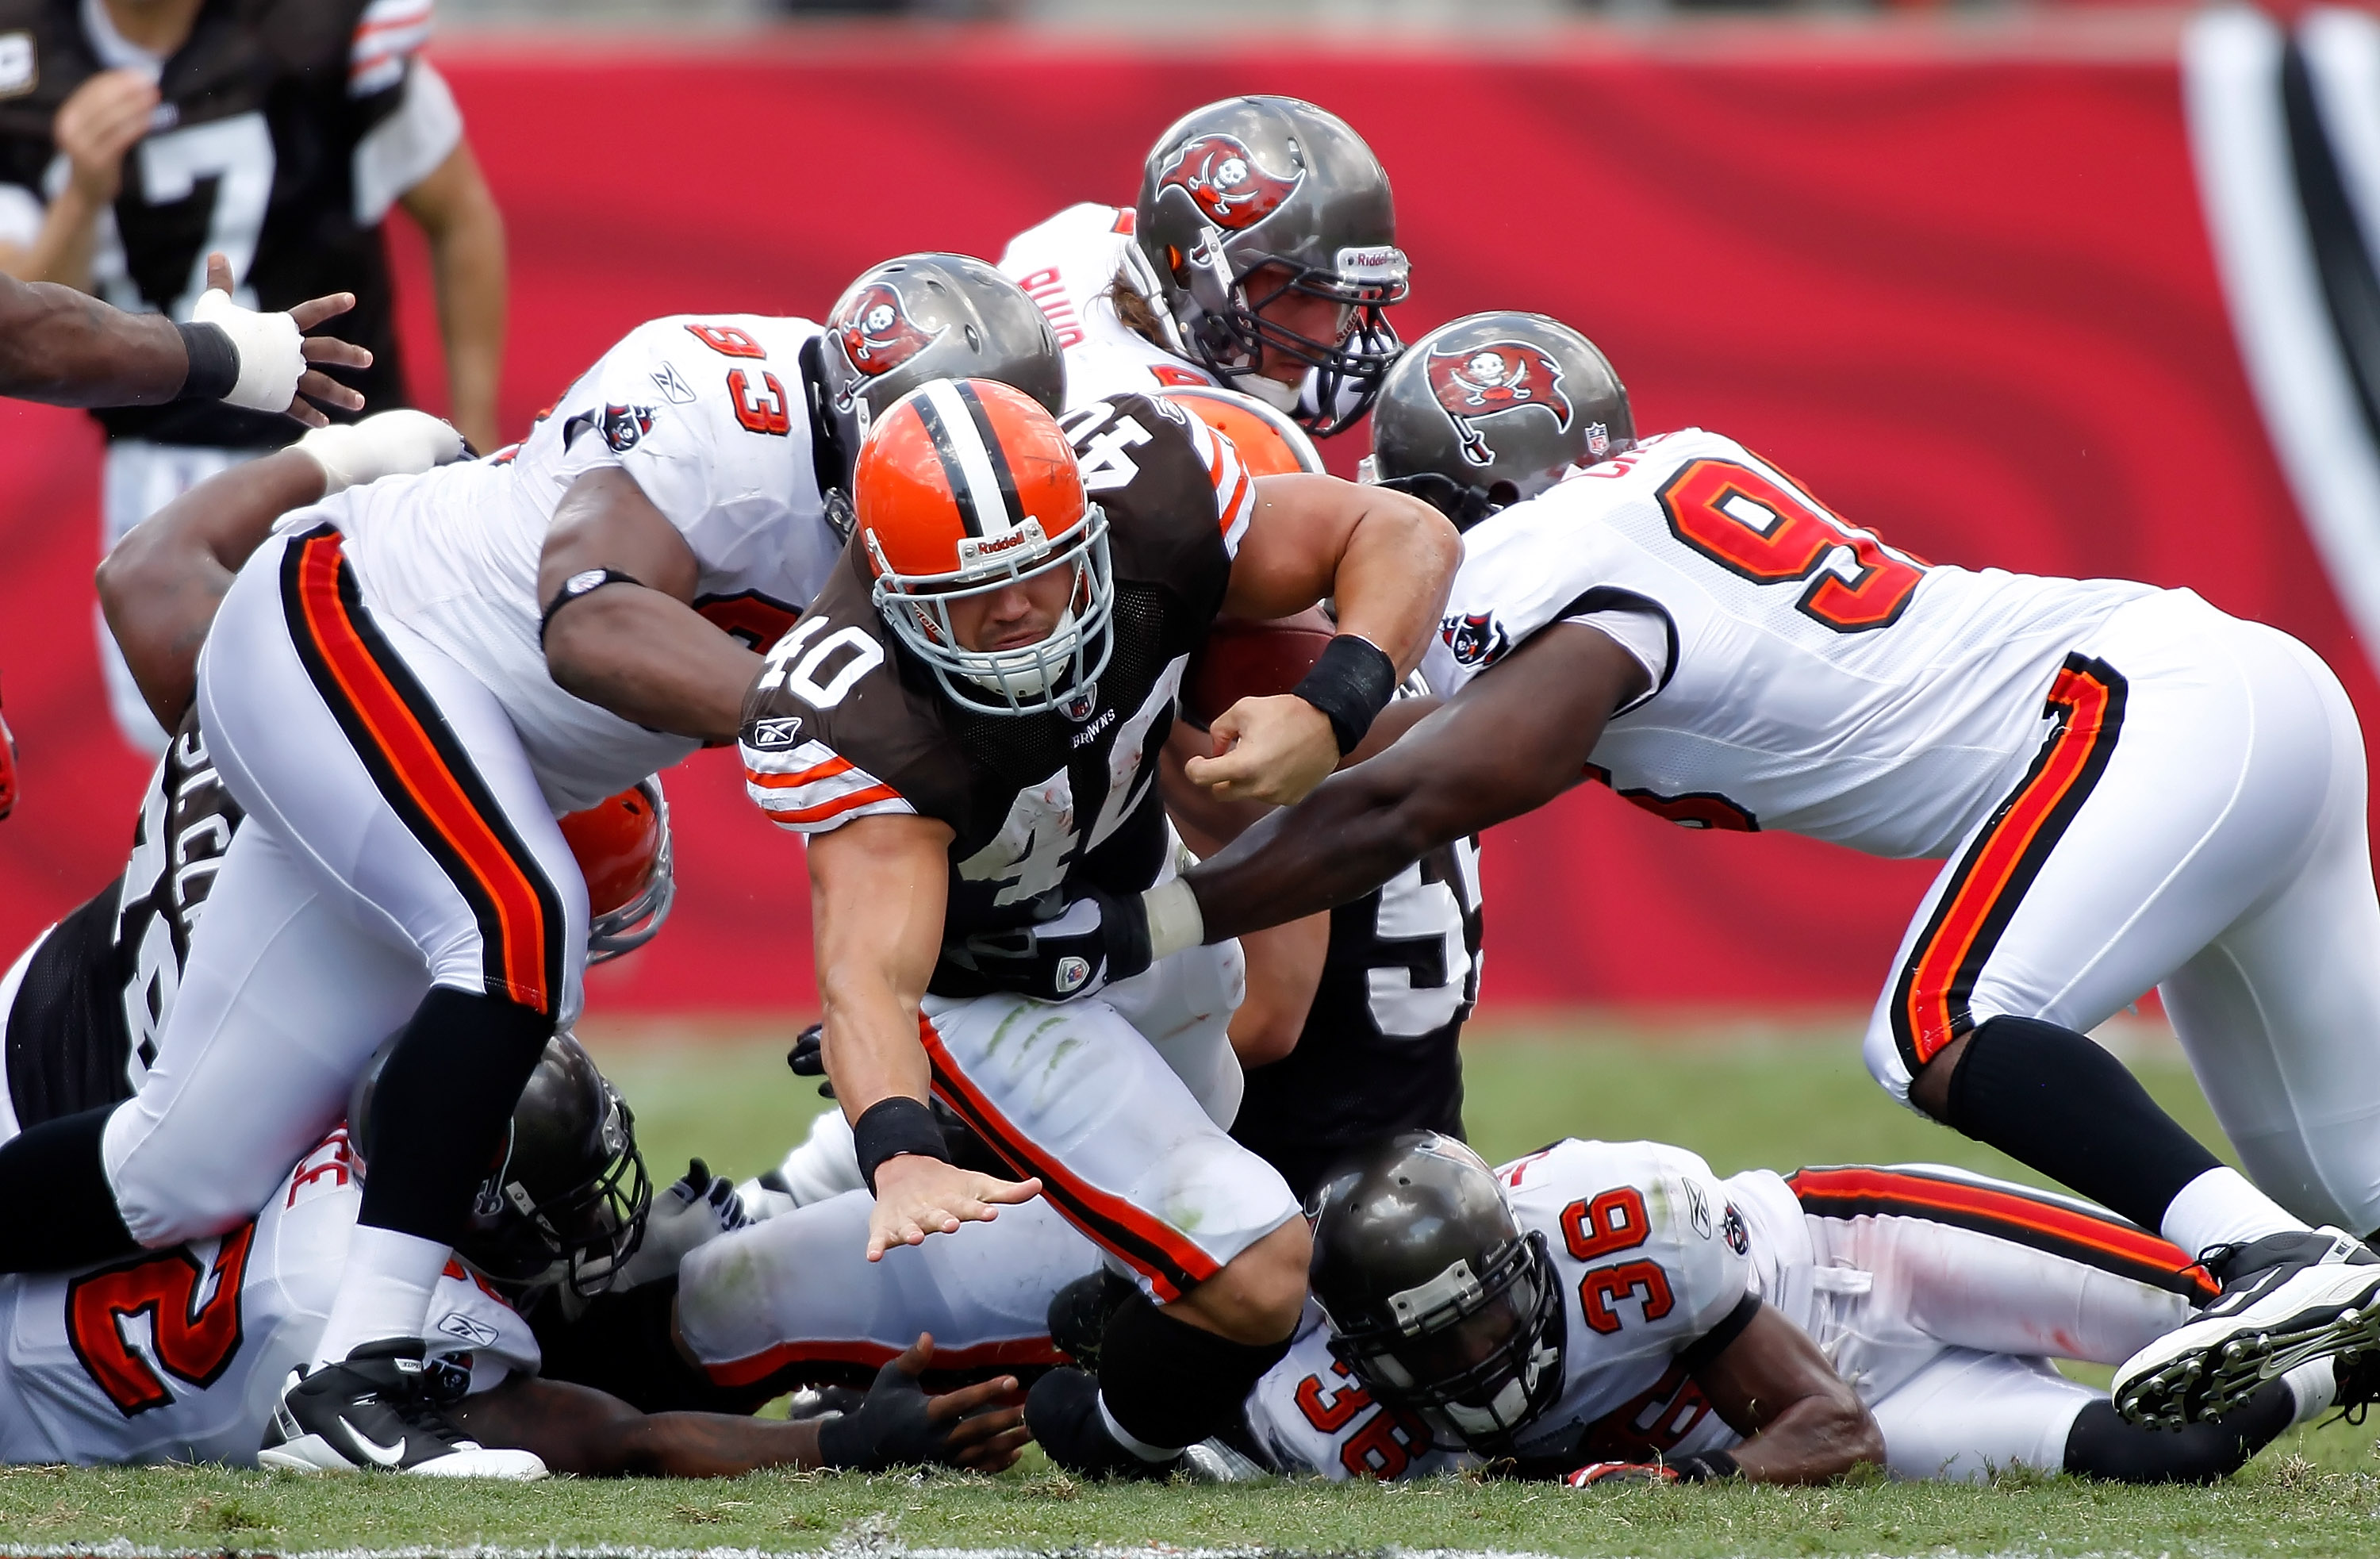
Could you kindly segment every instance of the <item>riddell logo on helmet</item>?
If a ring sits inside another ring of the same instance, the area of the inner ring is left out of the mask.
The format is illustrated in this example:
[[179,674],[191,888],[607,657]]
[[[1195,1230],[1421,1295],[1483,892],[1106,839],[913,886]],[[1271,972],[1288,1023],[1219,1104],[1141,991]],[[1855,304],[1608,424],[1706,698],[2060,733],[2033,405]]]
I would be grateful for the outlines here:
[[1257,225],[1278,209],[1302,184],[1304,170],[1284,177],[1263,166],[1243,141],[1227,134],[1208,134],[1193,140],[1176,152],[1161,171],[1158,183],[1159,194],[1174,188],[1192,201],[1211,225],[1231,232],[1242,232]]
[[[875,283],[861,291],[828,323],[855,371],[867,378],[880,377],[909,361],[942,334],[947,325],[928,333],[909,319],[898,291],[889,284]],[[850,395],[838,396],[838,409],[850,410]]]
[[1431,389],[1457,430],[1464,459],[1473,465],[1489,466],[1496,455],[1476,424],[1486,419],[1530,408],[1544,408],[1555,418],[1557,431],[1569,428],[1573,413],[1559,365],[1541,349],[1518,341],[1503,340],[1451,352],[1434,347],[1427,365]]

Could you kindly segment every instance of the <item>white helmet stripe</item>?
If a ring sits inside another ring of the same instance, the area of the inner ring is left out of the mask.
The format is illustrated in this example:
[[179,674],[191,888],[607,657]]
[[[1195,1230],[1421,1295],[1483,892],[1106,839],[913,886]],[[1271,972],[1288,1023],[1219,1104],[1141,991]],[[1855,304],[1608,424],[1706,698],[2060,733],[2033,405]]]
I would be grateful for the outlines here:
[[919,408],[944,460],[945,470],[955,477],[961,513],[973,515],[978,534],[990,539],[1003,535],[1022,522],[1004,495],[992,456],[987,447],[974,418],[954,384],[943,379],[921,387]]

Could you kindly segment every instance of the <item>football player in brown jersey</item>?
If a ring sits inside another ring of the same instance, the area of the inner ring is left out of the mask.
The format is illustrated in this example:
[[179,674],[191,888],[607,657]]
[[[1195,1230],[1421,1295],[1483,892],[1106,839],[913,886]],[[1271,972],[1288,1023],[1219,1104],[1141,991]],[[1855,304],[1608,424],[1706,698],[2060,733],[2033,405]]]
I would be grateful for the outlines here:
[[[1041,1193],[1134,1275],[1142,1293],[1110,1321],[1098,1378],[1060,1370],[1036,1385],[1027,1420],[1054,1460],[1081,1472],[1163,1476],[1225,1419],[1285,1345],[1304,1304],[1307,1238],[1281,1175],[1226,1135],[1241,1085],[1225,1031],[1242,979],[1236,947],[1202,948],[1110,987],[1096,905],[1172,878],[1178,856],[1154,781],[1186,660],[1220,613],[1271,618],[1336,597],[1339,634],[1293,695],[1244,700],[1214,721],[1217,756],[1188,764],[1189,776],[1226,798],[1295,799],[1360,740],[1423,647],[1460,551],[1454,529],[1423,503],[1316,475],[1251,478],[1228,441],[1172,405],[1129,393],[1090,403],[1059,422],[1005,386],[967,379],[925,384],[876,420],[857,460],[855,538],[827,588],[770,655],[747,701],[741,742],[752,798],[782,824],[808,834],[827,1064],[877,1202],[868,1235],[872,1258]],[[1070,928],[1081,952],[1054,963],[1046,1000],[995,992],[993,972],[1037,915],[1087,894]],[[954,1167],[925,1102],[929,1088],[1023,1176],[1014,1182]]]

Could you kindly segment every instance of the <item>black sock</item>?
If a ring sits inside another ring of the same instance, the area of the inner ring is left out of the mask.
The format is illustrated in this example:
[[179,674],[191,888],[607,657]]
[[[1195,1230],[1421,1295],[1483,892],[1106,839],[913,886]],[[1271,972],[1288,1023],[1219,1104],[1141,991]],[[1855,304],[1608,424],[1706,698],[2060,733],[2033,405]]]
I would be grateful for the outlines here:
[[135,1252],[141,1248],[127,1230],[103,1167],[101,1134],[115,1107],[108,1104],[31,1127],[0,1148],[0,1273],[38,1272],[82,1266]]
[[510,1116],[553,1030],[553,1019],[540,1012],[501,998],[434,987],[425,997],[384,1064],[372,1096],[369,1132],[370,1152],[358,1215],[359,1223],[450,1245],[463,1231],[474,1189],[489,1173]]
[[2066,1472],[2131,1483],[2211,1482],[2228,1476],[2293,1423],[2296,1403],[2287,1381],[2274,1380],[2260,1387],[2248,1403],[2214,1422],[2190,1424],[2178,1430],[2147,1428],[2123,1421],[2110,1402],[2098,1400],[2086,1406],[2070,1429],[2065,1451]]
[[1136,1293],[1109,1318],[1101,1346],[1099,1375],[1102,1398],[1117,1423],[1137,1440],[1154,1447],[1184,1447],[1198,1443],[1236,1422],[1250,1387],[1288,1351],[1288,1339],[1263,1346],[1239,1344],[1168,1316]]
[[2001,1017],[1987,1020],[1972,1033],[1949,1084],[1947,1125],[2003,1152],[2149,1230],[2156,1231],[2172,1199],[2199,1175],[2219,1166],[2218,1161],[2156,1104],[2122,1064],[2083,1034],[2038,1020]]

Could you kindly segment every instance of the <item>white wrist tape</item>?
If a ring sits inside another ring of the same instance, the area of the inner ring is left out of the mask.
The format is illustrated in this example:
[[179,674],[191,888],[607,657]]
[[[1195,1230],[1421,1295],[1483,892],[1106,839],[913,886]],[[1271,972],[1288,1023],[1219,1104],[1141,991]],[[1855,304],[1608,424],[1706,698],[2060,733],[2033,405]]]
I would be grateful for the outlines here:
[[353,424],[334,424],[308,432],[293,447],[310,456],[323,469],[326,496],[389,476],[419,473],[459,458],[466,452],[460,433],[440,419],[419,410],[399,409],[376,414]]
[[286,411],[296,396],[298,382],[306,371],[299,329],[287,312],[261,313],[238,306],[220,288],[205,291],[192,311],[194,322],[217,325],[229,336],[239,357],[239,374],[233,390],[222,398],[229,405],[273,413]]
[[1203,915],[1193,892],[1184,879],[1175,877],[1145,891],[1142,896],[1148,925],[1152,963],[1204,943]]

